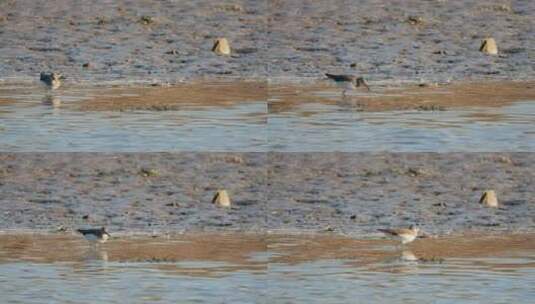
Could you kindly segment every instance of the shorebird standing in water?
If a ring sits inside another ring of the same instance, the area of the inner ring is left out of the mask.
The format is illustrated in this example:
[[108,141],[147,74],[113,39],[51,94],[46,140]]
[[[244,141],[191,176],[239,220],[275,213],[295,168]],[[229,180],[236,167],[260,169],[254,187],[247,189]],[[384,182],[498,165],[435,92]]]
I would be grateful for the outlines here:
[[42,72],[40,74],[40,81],[44,83],[47,87],[48,88],[53,90],[59,88],[61,85],[61,79],[62,81],[63,77],[61,74],[53,72],[48,73]]
[[359,77],[352,75],[338,75],[326,73],[325,75],[330,79],[334,81],[335,83],[344,88],[343,95],[344,96],[346,95],[346,91],[349,90],[353,90],[357,88],[358,87],[363,86],[369,91],[371,90],[370,89],[363,77]]
[[420,229],[416,227],[412,224],[408,229],[404,228],[398,229],[377,229],[380,231],[388,235],[400,240],[403,245],[411,242],[415,240],[418,235],[418,233]]
[[78,229],[77,232],[81,233],[87,241],[95,241],[100,243],[104,243],[112,236],[106,231],[105,227],[103,227],[99,229]]

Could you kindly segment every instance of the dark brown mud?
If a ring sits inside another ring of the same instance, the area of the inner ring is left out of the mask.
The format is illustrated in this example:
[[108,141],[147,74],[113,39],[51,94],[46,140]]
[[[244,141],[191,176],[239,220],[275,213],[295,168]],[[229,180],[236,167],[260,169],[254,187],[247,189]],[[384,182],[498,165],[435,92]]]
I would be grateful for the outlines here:
[[[354,235],[377,234],[377,228],[418,225],[429,235],[472,232],[534,231],[533,215],[535,206],[530,189],[534,182],[534,155],[530,153],[413,153],[409,154],[383,153],[174,153],[113,154],[95,153],[1,153],[0,158],[0,230],[70,230],[84,226],[107,226],[113,231],[134,231],[159,234],[191,231],[224,231],[300,233],[315,232]],[[210,203],[216,189],[227,189],[233,203],[232,209],[220,208]],[[495,189],[500,203],[500,208],[486,208],[478,203],[480,195],[487,189]]]
[[[223,1],[95,1],[81,5],[76,0],[41,1],[0,1],[0,61],[0,80],[34,81],[42,70],[60,71],[67,76],[66,83],[84,83],[129,82],[172,83],[186,79],[213,78],[280,78],[323,77],[323,73],[341,71],[363,75],[372,81],[426,80],[435,81],[478,79],[533,79],[533,44],[535,5],[532,1],[489,3],[478,1],[358,1],[346,0],[324,1],[259,1],[255,0]],[[232,56],[219,56],[210,51],[217,37],[227,37],[232,50]],[[499,53],[493,57],[479,52],[480,40],[491,36],[497,41]]]

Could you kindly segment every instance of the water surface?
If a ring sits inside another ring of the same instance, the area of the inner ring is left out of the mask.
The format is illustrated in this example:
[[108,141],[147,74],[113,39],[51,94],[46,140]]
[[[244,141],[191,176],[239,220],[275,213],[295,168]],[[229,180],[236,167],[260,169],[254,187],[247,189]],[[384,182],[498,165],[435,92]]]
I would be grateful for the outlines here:
[[[403,249],[389,242],[377,240],[344,240],[337,238],[240,236],[241,240],[232,235],[160,240],[113,240],[104,245],[92,247],[79,240],[71,238],[40,240],[29,238],[10,239],[0,244],[0,291],[6,303],[42,303],[44,298],[49,303],[122,303],[126,297],[133,303],[278,303],[367,303],[371,302],[394,303],[528,303],[535,295],[535,251],[527,243],[531,238],[514,238],[504,242],[508,249],[489,244],[500,239],[486,239],[487,248],[494,248],[488,253],[478,244],[471,246],[469,240],[442,243],[426,239],[415,242],[415,246]],[[53,254],[47,246],[68,245],[64,250]],[[438,250],[438,246],[447,246],[448,250]]]
[[360,152],[369,151],[422,152],[535,152],[535,102],[521,102],[502,107],[475,107],[453,108],[446,111],[419,111],[415,110],[378,112],[360,112],[356,108],[315,103],[306,103],[289,112],[270,114],[268,118],[268,140],[270,149],[277,151],[304,151],[308,152],[321,151],[331,151]]
[[[178,107],[162,111],[136,110],[140,103],[139,97],[131,111],[116,111],[106,110],[106,102],[96,103],[101,110],[96,111],[80,110],[80,105],[89,93],[82,90],[65,91],[56,96],[47,96],[41,91],[18,88],[4,88],[0,96],[11,100],[0,105],[0,150],[7,152],[31,151],[36,152],[58,151],[67,152],[145,152],[161,151],[290,152],[321,152],[330,151],[361,152],[365,151],[416,152],[535,152],[535,101],[507,102],[500,106],[470,106],[449,108],[445,111],[402,110],[367,112],[350,103],[332,103],[339,98],[335,90],[327,92],[331,98],[324,102],[297,97],[298,102],[289,109],[273,111],[268,109],[278,101],[263,100],[264,94],[262,86],[257,90],[248,88],[240,98],[240,85],[220,84],[206,88],[225,90],[228,86],[233,95],[225,97],[225,102],[209,102],[218,95],[215,89],[205,96],[201,87],[192,97],[192,102],[177,103]],[[163,89],[161,98],[164,103],[175,98]],[[120,95],[128,99],[126,91]]]

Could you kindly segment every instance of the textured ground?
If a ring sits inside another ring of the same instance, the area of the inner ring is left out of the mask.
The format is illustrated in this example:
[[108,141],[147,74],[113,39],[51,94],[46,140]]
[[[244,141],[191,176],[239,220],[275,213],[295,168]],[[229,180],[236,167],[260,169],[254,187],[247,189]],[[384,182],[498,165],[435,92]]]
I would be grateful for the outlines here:
[[[369,234],[381,227],[419,225],[428,233],[441,233],[474,231],[533,231],[535,206],[531,191],[534,179],[535,154],[525,153],[501,154],[442,154],[296,153],[245,153],[241,154],[199,153],[90,154],[86,153],[2,153],[0,157],[0,229],[55,229],[60,226],[70,229],[82,226],[109,226],[112,231],[134,230],[147,232],[224,231],[265,232],[272,229],[281,232],[331,232],[353,235]],[[212,195],[219,188],[227,189],[235,205],[230,209],[221,209],[211,204]],[[479,197],[485,189],[495,189],[502,206],[497,209],[489,209],[478,204]]]
[[[379,81],[474,79],[500,78],[513,79],[533,79],[535,3],[531,1],[498,1],[493,4],[479,1],[355,1],[345,0],[323,1],[287,0],[260,1],[256,0],[216,1],[207,0],[183,1],[94,1],[81,3],[73,0],[33,1],[4,0],[0,5],[0,80],[34,81],[41,70],[55,70],[63,72],[71,83],[86,82],[92,84],[110,81],[128,82],[137,81],[161,82],[210,77],[322,77],[325,71],[343,71],[365,75],[372,83]],[[228,57],[214,55],[210,50],[216,37],[228,37],[234,54]],[[498,44],[499,56],[487,56],[478,51],[482,38],[493,36]]]

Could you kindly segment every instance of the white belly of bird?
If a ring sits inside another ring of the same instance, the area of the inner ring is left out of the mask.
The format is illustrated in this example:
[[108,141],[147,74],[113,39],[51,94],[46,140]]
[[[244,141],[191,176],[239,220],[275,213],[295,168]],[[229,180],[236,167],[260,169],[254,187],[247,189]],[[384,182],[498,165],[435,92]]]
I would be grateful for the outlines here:
[[411,242],[415,240],[416,236],[416,235],[403,234],[398,236],[401,240],[402,244],[406,244]]
[[53,80],[51,86],[52,89],[57,89],[61,86],[61,82],[56,80]]

